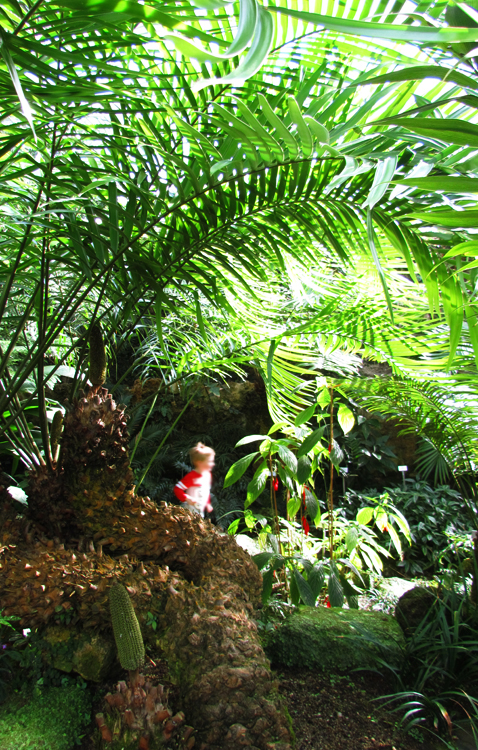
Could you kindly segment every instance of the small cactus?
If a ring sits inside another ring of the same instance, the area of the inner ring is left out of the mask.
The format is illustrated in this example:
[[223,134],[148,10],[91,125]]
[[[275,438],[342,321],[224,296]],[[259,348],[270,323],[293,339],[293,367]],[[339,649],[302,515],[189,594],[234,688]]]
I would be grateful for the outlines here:
[[98,388],[104,383],[106,376],[106,354],[100,324],[96,322],[92,326],[90,331],[89,340],[90,349],[89,358],[90,359],[88,377],[94,388]]
[[130,598],[124,586],[116,584],[110,588],[109,598],[111,615],[115,640],[121,665],[125,669],[133,672],[139,669],[144,662],[145,652],[143,640],[138,621]]

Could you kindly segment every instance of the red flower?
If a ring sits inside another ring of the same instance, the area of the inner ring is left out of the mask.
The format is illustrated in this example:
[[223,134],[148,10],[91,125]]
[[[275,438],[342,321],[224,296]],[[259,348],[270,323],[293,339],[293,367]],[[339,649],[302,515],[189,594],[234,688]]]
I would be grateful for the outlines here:
[[273,479],[273,487],[274,491],[277,491],[279,487],[279,481],[277,477]]
[[331,608],[331,604],[329,599],[327,596],[326,602],[326,606],[327,608]]
[[310,530],[310,526],[306,517],[304,515],[302,518],[302,524],[305,535],[308,535]]
[[332,444],[330,443],[329,442],[328,449],[329,455],[331,452],[332,448]]

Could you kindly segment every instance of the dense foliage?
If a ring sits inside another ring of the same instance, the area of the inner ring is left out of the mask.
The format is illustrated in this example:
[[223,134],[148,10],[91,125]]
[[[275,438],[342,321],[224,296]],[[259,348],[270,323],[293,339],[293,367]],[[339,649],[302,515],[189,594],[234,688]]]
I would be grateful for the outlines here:
[[[2,6],[2,202],[1,398],[3,445],[28,465],[54,462],[48,433],[53,411],[58,408],[48,388],[59,366],[84,377],[87,335],[96,318],[104,323],[113,355],[136,327],[155,325],[156,337],[142,353],[167,387],[201,372],[221,372],[251,359],[267,379],[274,417],[306,407],[309,395],[301,375],[333,361],[337,371],[352,369],[346,351],[390,362],[397,375],[420,364],[430,373],[454,361],[458,378],[473,388],[475,334],[473,290],[476,269],[458,259],[472,253],[474,145],[474,58],[456,58],[478,36],[472,11],[452,11],[452,6],[382,7],[365,5],[317,14],[288,7],[265,9],[256,3],[191,5],[82,3],[71,0],[45,5],[10,1]],[[445,251],[455,246],[448,262],[441,263]],[[460,277],[449,273],[459,263]]]

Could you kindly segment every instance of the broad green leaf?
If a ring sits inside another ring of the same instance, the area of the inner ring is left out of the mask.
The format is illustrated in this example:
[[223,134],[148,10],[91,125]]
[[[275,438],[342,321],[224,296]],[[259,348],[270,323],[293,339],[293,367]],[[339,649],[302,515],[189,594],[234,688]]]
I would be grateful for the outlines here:
[[302,485],[309,479],[311,472],[311,462],[307,455],[303,455],[298,459],[297,464],[297,475],[296,473],[298,483]]
[[257,451],[240,459],[230,467],[228,471],[224,480],[224,488],[230,486],[236,482],[245,472],[251,463],[257,455]]
[[389,533],[393,543],[398,556],[401,557],[402,552],[402,548],[400,540],[398,535],[393,525],[389,524],[391,525],[388,528],[388,533]]
[[271,438],[266,435],[250,435],[243,438],[237,442],[235,446],[236,448],[243,445],[248,444],[252,442],[267,440],[271,440]]
[[332,607],[342,607],[344,602],[344,594],[343,589],[338,576],[334,571],[331,571],[328,581],[328,594],[330,603]]
[[321,427],[317,429],[303,441],[297,452],[297,457],[298,459],[304,456],[312,450],[320,440],[323,436],[325,427]]
[[400,70],[394,70],[390,72],[361,81],[359,85],[377,85],[387,82],[420,81],[431,79],[445,80],[451,83],[455,83],[463,88],[478,89],[478,82],[472,76],[466,75],[452,68],[444,67],[437,65],[418,65],[404,68]]
[[269,475],[269,469],[265,461],[259,467],[250,483],[248,484],[247,493],[244,509],[248,508],[259,496],[264,489]]
[[393,155],[386,158],[378,163],[375,174],[373,183],[369,194],[366,200],[363,204],[362,208],[373,208],[382,198],[389,186],[396,169],[398,160],[397,156]]
[[299,150],[298,144],[293,136],[274,112],[268,102],[262,94],[258,94],[258,100],[264,114],[271,126],[275,129],[277,138],[282,139],[289,152],[289,158],[292,160],[298,156]]
[[290,591],[291,603],[296,607],[300,602],[301,597],[300,596],[300,592],[294,575],[291,575],[290,580]]
[[364,507],[358,511],[356,516],[356,520],[359,524],[366,525],[372,520],[374,513],[374,509],[371,507]]
[[396,508],[394,508],[394,512],[389,515],[395,520],[401,531],[407,539],[410,544],[411,542],[410,529],[407,521],[403,514]]
[[379,508],[375,514],[375,522],[382,533],[387,526],[389,522],[387,513],[383,510]]
[[318,406],[322,408],[328,406],[330,403],[331,399],[330,392],[328,388],[323,388],[318,395],[317,402]]
[[306,499],[305,497],[307,511],[314,524],[316,524],[320,522],[321,513],[318,501],[314,493],[308,488],[306,488]]
[[473,256],[478,255],[478,241],[472,240],[460,243],[444,254],[443,258],[452,257],[463,255],[467,256],[469,255]]
[[299,413],[296,418],[294,422],[295,426],[299,426],[303,424],[311,419],[314,413],[316,408],[316,404],[312,404],[312,405],[308,407]]
[[288,426],[290,424],[286,421],[282,421],[280,422],[274,423],[268,432],[268,435],[271,435],[276,432],[283,429],[283,428]]
[[309,116],[304,116],[304,121],[307,126],[312,133],[317,139],[318,143],[325,144],[329,144],[330,140],[330,136],[329,132],[322,124],[318,122],[313,118]]
[[314,607],[315,605],[316,597],[314,597],[313,593],[309,584],[298,570],[293,570],[292,576],[295,580],[296,585],[303,603],[307,606]]
[[274,555],[274,553],[268,552],[263,552],[252,556],[253,561],[257,566],[260,571],[264,568]]
[[323,565],[319,563],[312,568],[308,574],[308,582],[313,595],[315,600],[316,600],[325,584],[325,573]]
[[237,531],[240,523],[241,519],[236,519],[229,525],[227,530],[229,535],[233,536]]
[[349,529],[346,535],[345,540],[348,551],[350,555],[355,549],[357,545],[358,539],[359,538],[358,531],[355,527]]
[[287,513],[289,518],[293,519],[296,515],[300,508],[301,504],[301,498],[296,496],[292,496],[289,500],[287,504]]
[[294,475],[297,474],[297,459],[293,452],[287,447],[278,443],[278,454],[280,458],[286,466]]
[[434,224],[452,228],[478,228],[478,209],[468,209],[461,211],[450,209],[444,210],[435,210],[427,212],[415,212],[407,214],[407,218],[420,219],[429,224]]
[[302,115],[296,100],[292,95],[287,98],[289,113],[293,123],[297,126],[298,133],[301,140],[301,147],[303,154],[307,157],[311,155],[313,150],[313,140],[309,129]]
[[353,428],[355,423],[355,419],[353,413],[346,405],[341,403],[339,406],[337,417],[340,425],[344,433],[347,434]]
[[257,24],[258,10],[257,0],[240,0],[239,19],[237,33],[233,41],[227,51],[228,55],[232,57],[243,52],[250,40],[253,38]]

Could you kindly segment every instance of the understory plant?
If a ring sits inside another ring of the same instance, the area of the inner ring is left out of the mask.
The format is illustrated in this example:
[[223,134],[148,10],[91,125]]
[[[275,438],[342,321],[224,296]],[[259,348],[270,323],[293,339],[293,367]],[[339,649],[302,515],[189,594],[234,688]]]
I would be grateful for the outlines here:
[[383,560],[391,555],[377,540],[377,535],[372,526],[388,534],[399,556],[402,549],[399,533],[410,539],[406,520],[392,505],[378,504],[360,508],[354,520],[345,519],[338,511],[334,511],[334,542],[331,556],[328,535],[329,524],[328,513],[323,514],[313,530],[306,535],[302,526],[297,522],[281,519],[281,549],[271,533],[269,537],[273,551],[265,551],[253,557],[263,575],[263,602],[267,604],[274,588],[274,581],[282,570],[286,578],[285,590],[291,603],[296,605],[301,602],[314,607],[319,599],[330,606],[342,607],[345,600],[351,608],[358,608],[358,596],[369,588],[371,576],[382,574]]
[[[391,555],[378,541],[372,524],[382,533],[388,533],[398,556],[402,554],[399,532],[410,541],[408,525],[403,515],[386,499],[380,502],[374,501],[359,510],[354,519],[348,519],[334,508],[333,477],[339,462],[339,450],[334,438],[334,418],[336,414],[344,434],[351,430],[355,422],[353,413],[344,401],[334,397],[336,392],[344,396],[340,385],[328,379],[318,379],[318,393],[315,403],[297,415],[294,426],[283,423],[273,425],[268,435],[251,435],[238,442],[238,446],[261,440],[259,449],[235,462],[226,476],[225,487],[239,480],[254,461],[256,468],[254,475],[248,486],[244,507],[247,514],[268,483],[272,532],[267,534],[269,549],[255,556],[256,563],[263,572],[263,602],[267,603],[273,592],[280,587],[278,578],[282,578],[283,591],[292,604],[305,603],[313,607],[326,585],[328,604],[341,607],[346,599],[350,607],[358,607],[358,594],[367,587],[370,574],[382,574],[383,558]],[[329,487],[327,495],[327,512],[322,514],[315,490],[315,475],[323,472],[323,462],[329,465]],[[280,516],[278,499],[279,479],[284,487],[284,515]],[[311,420],[318,425],[315,429],[302,426]],[[239,520],[230,525],[230,533],[237,531]],[[282,438],[271,437],[280,429],[286,435]],[[252,531],[254,525],[251,518],[248,527]],[[259,534],[263,538],[266,533],[264,528]]]
[[382,492],[372,489],[363,492],[347,491],[344,501],[345,514],[350,518],[363,503],[376,502],[392,502],[408,520],[412,544],[404,550],[403,558],[396,565],[408,575],[431,575],[444,568],[457,570],[472,551],[470,517],[459,492],[446,485],[432,487],[425,481],[411,478],[405,480],[405,487],[401,486],[388,487]]
[[397,692],[383,697],[387,704],[403,714],[402,722],[407,730],[417,725],[430,726],[452,740],[455,728],[463,722],[470,727],[476,739],[478,735],[478,720],[476,688],[478,677],[478,631],[475,607],[467,596],[457,595],[454,589],[442,590],[442,596],[436,599],[426,615],[416,628],[407,634],[400,666],[393,666],[387,659],[386,650],[382,648],[382,653],[377,658],[377,669],[392,674]]

